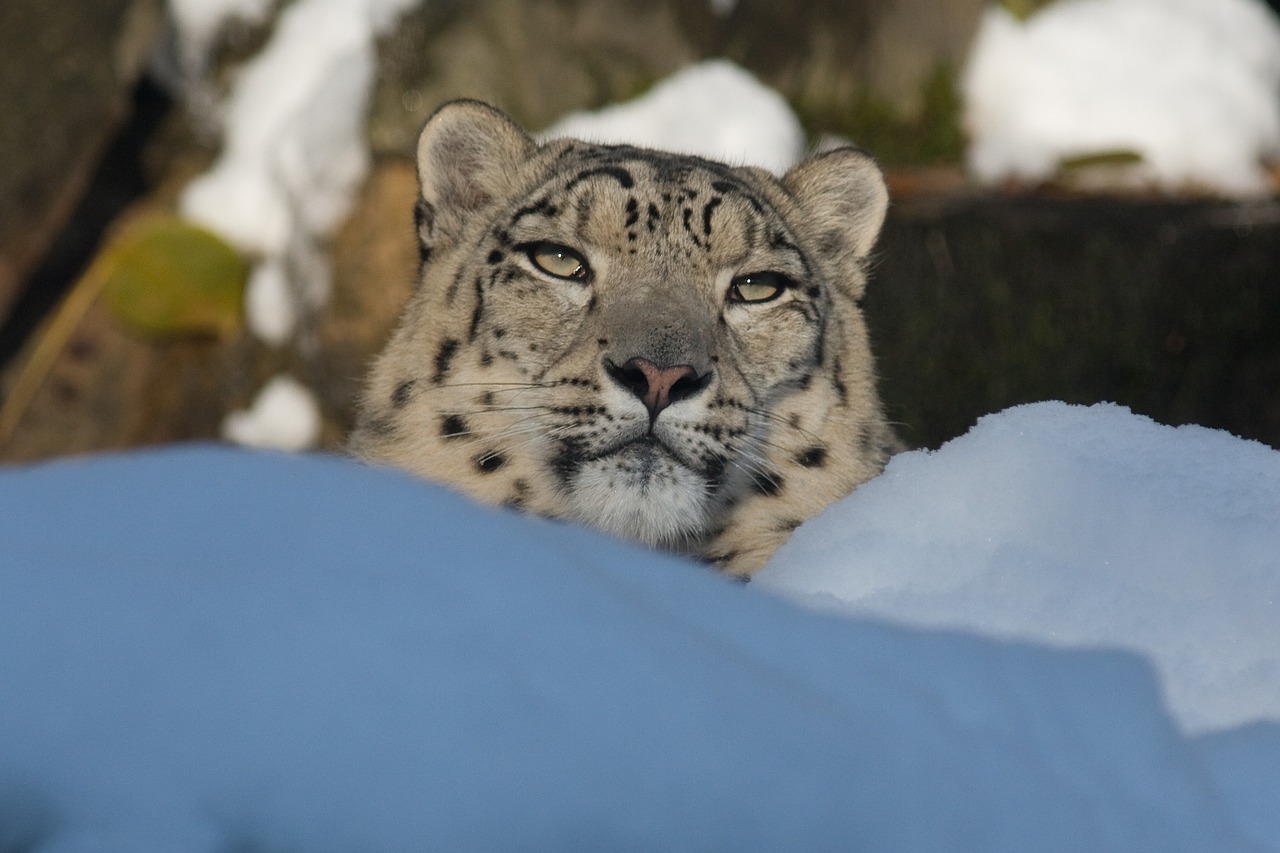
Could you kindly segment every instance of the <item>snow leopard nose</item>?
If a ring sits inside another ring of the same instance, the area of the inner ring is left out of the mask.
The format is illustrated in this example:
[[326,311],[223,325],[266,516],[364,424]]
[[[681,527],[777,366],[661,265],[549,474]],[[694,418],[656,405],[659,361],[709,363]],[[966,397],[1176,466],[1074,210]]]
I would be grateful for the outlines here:
[[681,365],[670,367],[660,367],[647,359],[634,356],[620,367],[605,359],[605,369],[610,377],[641,400],[649,411],[651,425],[655,421],[659,413],[673,403],[694,396],[708,386],[711,379],[711,372],[700,375],[691,365]]

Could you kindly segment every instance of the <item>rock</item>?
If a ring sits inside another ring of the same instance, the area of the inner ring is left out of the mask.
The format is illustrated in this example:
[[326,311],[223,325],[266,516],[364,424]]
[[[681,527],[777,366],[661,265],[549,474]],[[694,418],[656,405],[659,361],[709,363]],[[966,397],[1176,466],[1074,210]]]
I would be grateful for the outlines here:
[[531,130],[539,130],[567,112],[627,99],[682,66],[699,58],[677,15],[678,0],[493,0],[474,2],[427,2],[405,16],[397,30],[380,45],[379,85],[375,94],[370,134],[375,153],[411,154],[421,125],[440,103],[460,96],[481,99],[502,108]]
[[930,163],[960,158],[962,142],[955,80],[985,4],[982,0],[795,0],[748,0],[718,4],[727,10],[719,15],[710,4],[660,0],[490,0],[476,3],[424,2],[381,46],[380,84],[374,99],[371,138],[377,152],[410,154],[422,123],[441,102],[456,97],[476,97],[505,109],[531,130],[540,130],[566,113],[628,99],[689,62],[726,55],[777,89],[793,104],[812,133],[832,132],[847,136],[890,163]]
[[873,267],[866,304],[886,405],[908,444],[932,448],[966,431],[978,416],[1020,403],[1050,399],[1077,403],[1118,402],[1165,424],[1202,424],[1280,447],[1280,254],[1280,200],[1244,205],[1220,202],[998,195],[984,192],[894,199]]
[[2,323],[24,282],[73,211],[107,143],[128,113],[129,93],[138,80],[162,23],[162,0],[104,0],[76,5],[74,9],[41,0],[6,0],[0,6],[0,103],[0,200],[0,317]]

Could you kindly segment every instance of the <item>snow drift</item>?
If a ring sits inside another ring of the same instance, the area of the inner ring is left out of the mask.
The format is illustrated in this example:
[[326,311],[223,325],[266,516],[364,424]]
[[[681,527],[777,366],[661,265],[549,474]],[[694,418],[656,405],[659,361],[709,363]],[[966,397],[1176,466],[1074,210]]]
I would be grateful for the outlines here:
[[[808,611],[764,590],[576,528],[492,511],[407,476],[339,460],[193,447],[11,469],[0,479],[0,849],[47,851],[538,849],[1162,850],[1275,850],[1276,761],[1280,727],[1266,721],[1196,739],[1183,734],[1165,710],[1154,668],[1135,652],[1050,647]],[[1188,507],[1210,494],[1234,493],[1237,518],[1268,511],[1269,492],[1237,492],[1207,460],[1239,443],[1204,431],[1178,449],[1203,459]],[[1097,436],[1051,410],[994,417],[984,429],[1051,430],[1087,449]],[[1073,547],[1034,513],[974,534]],[[951,483],[951,494],[931,497],[954,505],[975,492],[945,455],[916,457]],[[886,560],[923,561],[931,546],[906,539]],[[926,496],[905,489],[900,497],[905,530]],[[1041,461],[1014,442],[1008,459],[1033,469]],[[1274,532],[1222,530],[1274,543]],[[1121,477],[1101,485],[1130,491],[1135,481]]]

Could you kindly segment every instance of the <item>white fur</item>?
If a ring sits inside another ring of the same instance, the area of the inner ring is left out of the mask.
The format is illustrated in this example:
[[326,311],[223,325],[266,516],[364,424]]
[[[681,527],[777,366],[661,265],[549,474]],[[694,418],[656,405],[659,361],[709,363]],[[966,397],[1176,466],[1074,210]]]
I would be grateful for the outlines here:
[[624,470],[614,456],[584,464],[575,475],[569,489],[572,511],[578,520],[621,537],[637,540],[656,547],[670,547],[684,544],[705,525],[709,504],[703,480],[693,472],[659,452],[651,462],[654,468],[649,477]]

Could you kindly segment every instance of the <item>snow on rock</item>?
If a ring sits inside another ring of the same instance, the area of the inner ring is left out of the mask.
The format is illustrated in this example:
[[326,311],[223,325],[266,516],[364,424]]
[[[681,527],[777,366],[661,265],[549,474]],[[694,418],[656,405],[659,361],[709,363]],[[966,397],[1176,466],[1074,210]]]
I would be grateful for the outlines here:
[[181,53],[184,69],[188,73],[203,73],[216,37],[220,29],[227,21],[237,18],[250,23],[263,23],[274,6],[275,0],[168,0],[168,8],[179,35]]
[[[189,184],[179,203],[184,215],[215,231],[242,250],[281,268],[290,252],[320,243],[349,211],[354,195],[369,169],[369,155],[364,137],[367,103],[374,78],[374,39],[420,0],[299,0],[283,10],[268,45],[240,71],[222,112],[225,147],[211,170]],[[262,307],[250,303],[250,327],[274,329],[287,326],[286,318],[252,316]],[[301,294],[326,292],[301,281],[292,291]]]
[[736,164],[757,165],[780,174],[800,159],[804,151],[805,139],[800,123],[780,94],[758,82],[750,73],[726,60],[711,60],[681,69],[632,102],[606,107],[596,112],[571,113],[540,134],[541,138],[574,137],[596,142],[635,145],[695,155]]
[[272,345],[279,346],[287,342],[296,328],[298,309],[282,259],[273,257],[255,265],[247,283],[245,297],[246,318],[250,329],[257,338]]
[[304,450],[315,446],[320,438],[321,418],[318,404],[310,390],[286,374],[279,374],[267,382],[247,411],[236,411],[229,414],[224,421],[222,429],[223,437],[227,440],[244,446],[292,451]]
[[[1235,767],[1230,749],[1208,750],[1222,771],[1208,774],[1201,745],[1184,738],[1164,711],[1152,670],[1135,655],[1119,651],[1061,650],[826,615],[584,529],[489,510],[402,474],[340,461],[196,446],[0,471],[0,845],[40,853],[252,850],[647,849],[954,851],[1256,851],[1213,779],[1276,781],[1275,768]],[[1227,488],[1218,520],[1227,530],[1256,510],[1247,489]],[[1010,460],[1037,463],[1036,448],[1013,444]],[[1022,518],[1056,537],[1053,519]]]
[[1171,708],[1187,730],[1199,731],[1257,720],[1280,722],[1280,451],[1201,427],[1164,427],[1112,404],[1084,407],[1042,402],[992,415],[936,452],[913,452],[894,457],[885,473],[798,530],[753,583],[825,606],[908,624],[969,629],[990,636],[1040,641],[1059,646],[1124,648],[1145,654],[1156,664]]
[[984,15],[962,83],[971,142],[968,159],[972,171],[987,181],[1011,178],[1039,180],[1054,176],[1062,159],[1125,151],[1142,155],[1142,164],[1126,174],[1129,182],[1175,190],[1190,187],[1207,188],[1229,195],[1249,196],[1267,192],[1271,186],[1259,159],[1280,156],[1280,22],[1261,0],[1059,0],[1021,22],[994,3]]

